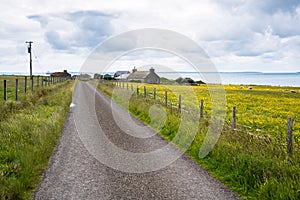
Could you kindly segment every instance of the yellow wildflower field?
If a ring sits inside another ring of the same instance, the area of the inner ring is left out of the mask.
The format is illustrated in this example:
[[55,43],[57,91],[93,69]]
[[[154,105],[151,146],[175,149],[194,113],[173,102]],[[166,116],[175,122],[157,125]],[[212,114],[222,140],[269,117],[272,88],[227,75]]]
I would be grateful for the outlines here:
[[[232,107],[236,105],[236,112],[238,128],[244,128],[252,133],[261,135],[261,134],[284,139],[286,134],[288,116],[294,118],[294,134],[296,140],[300,140],[300,88],[265,86],[253,86],[223,85],[226,93],[226,121],[231,122],[231,117]],[[211,100],[208,87],[207,85],[193,86],[171,85],[150,84],[138,83],[114,83],[129,90],[137,91],[137,87],[140,95],[144,95],[144,87],[146,87],[146,92],[147,98],[154,98],[154,87],[156,91],[156,100],[165,103],[165,91],[168,91],[168,105],[171,105],[176,108],[178,104],[178,96],[181,95],[182,101],[182,108],[186,110],[197,109],[199,110],[200,100],[204,99],[204,114],[210,114],[211,108]]]

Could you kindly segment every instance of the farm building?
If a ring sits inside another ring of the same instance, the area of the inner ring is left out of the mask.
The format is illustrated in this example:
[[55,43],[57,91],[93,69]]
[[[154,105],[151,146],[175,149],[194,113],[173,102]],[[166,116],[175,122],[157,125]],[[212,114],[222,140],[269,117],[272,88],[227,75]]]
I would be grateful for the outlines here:
[[50,76],[55,77],[64,77],[71,78],[71,74],[67,72],[67,70],[62,71],[64,72],[55,72],[50,74]]
[[116,80],[122,81],[126,82],[128,77],[130,74],[130,73],[126,74],[122,74],[119,76],[115,77]]
[[73,80],[78,79],[91,79],[91,76],[88,74],[81,74],[77,75],[73,75],[72,78]]
[[103,74],[103,79],[108,80],[112,80],[113,77],[109,74],[105,74],[104,76]]
[[156,83],[156,84],[160,83],[160,78],[155,72],[154,68],[150,68],[149,71],[138,71],[134,66],[134,70],[133,68],[132,72],[127,78],[128,81],[136,82],[147,83]]
[[118,77],[124,74],[130,74],[130,72],[128,71],[118,71],[114,74],[114,78]]

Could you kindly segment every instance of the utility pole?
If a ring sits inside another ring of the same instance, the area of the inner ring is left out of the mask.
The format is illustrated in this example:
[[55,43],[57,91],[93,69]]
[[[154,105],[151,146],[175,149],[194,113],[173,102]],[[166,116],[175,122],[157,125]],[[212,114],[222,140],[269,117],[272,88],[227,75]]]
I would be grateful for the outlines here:
[[33,79],[32,72],[32,56],[31,51],[32,53],[31,49],[32,47],[31,46],[33,42],[31,41],[27,41],[25,42],[29,44],[28,47],[28,52],[30,55],[30,78]]

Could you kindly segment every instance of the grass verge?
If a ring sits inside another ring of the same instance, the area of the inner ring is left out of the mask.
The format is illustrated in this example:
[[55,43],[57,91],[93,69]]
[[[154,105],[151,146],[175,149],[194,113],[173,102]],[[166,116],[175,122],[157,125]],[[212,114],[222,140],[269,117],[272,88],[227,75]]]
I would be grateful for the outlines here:
[[[295,148],[293,156],[286,153],[286,146],[280,141],[266,139],[268,140],[261,139],[252,135],[246,134],[246,130],[235,131],[229,128],[229,125],[225,125],[222,131],[221,136],[216,145],[206,158],[199,160],[198,153],[206,134],[209,123],[208,119],[204,118],[200,123],[199,130],[192,143],[189,147],[186,153],[214,176],[235,191],[242,199],[300,199],[300,164],[299,147]],[[161,134],[165,138],[180,147],[180,142],[171,140],[176,136],[180,120],[180,114],[165,107],[167,118],[164,127],[158,130],[149,115],[149,111],[156,102],[152,100],[139,97],[133,94],[130,99],[129,111],[138,118],[151,126]],[[111,97],[114,87],[110,84],[99,84],[97,88]],[[122,105],[122,95],[113,99]],[[184,141],[185,135],[180,137]],[[188,138],[188,131],[185,133]]]
[[49,86],[37,89],[34,93],[28,93],[23,101],[8,101],[0,105],[0,192],[0,199],[30,199],[33,192],[41,180],[41,175],[48,165],[48,161],[59,138],[68,110],[72,98],[73,82],[67,81],[60,84]]

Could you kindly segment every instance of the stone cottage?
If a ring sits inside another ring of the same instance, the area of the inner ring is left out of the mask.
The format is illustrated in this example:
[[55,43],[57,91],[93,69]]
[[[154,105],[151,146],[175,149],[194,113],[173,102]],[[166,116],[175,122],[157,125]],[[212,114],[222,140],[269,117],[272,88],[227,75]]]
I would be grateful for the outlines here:
[[151,67],[149,70],[150,71],[138,71],[134,66],[134,70],[133,68],[132,72],[127,78],[128,81],[135,82],[147,83],[158,84],[160,83],[160,78],[155,72],[154,68]]

